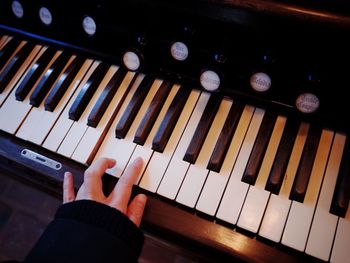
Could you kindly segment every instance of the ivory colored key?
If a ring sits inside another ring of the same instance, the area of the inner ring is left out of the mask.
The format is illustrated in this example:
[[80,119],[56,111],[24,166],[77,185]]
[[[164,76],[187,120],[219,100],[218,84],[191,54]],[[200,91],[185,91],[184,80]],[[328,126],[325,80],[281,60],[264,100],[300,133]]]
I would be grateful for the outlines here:
[[[21,124],[32,107],[29,103],[29,96],[24,101],[20,101],[16,100],[16,91],[17,85],[11,93],[4,103],[0,111],[0,128],[9,133],[14,134],[17,130]],[[44,50],[45,49],[41,49],[36,57],[32,63],[34,64],[37,59],[43,54]],[[22,78],[19,82],[25,78],[25,73]]]
[[224,124],[230,109],[232,105],[232,101],[227,99],[223,99],[218,109],[213,121],[210,129],[207,135],[201,150],[195,163],[189,167],[176,199],[177,202],[192,208],[195,206],[201,190],[203,186],[209,171],[206,167],[214,148]]
[[270,192],[265,190],[265,185],[274,160],[284,129],[286,121],[286,117],[278,116],[275,122],[272,133],[270,137],[268,145],[264,154],[263,160],[259,171],[258,172],[257,180],[254,186],[252,185],[250,186],[243,206],[238,221],[237,226],[241,228],[249,231],[253,233],[257,233],[261,221],[269,198],[270,196]]
[[[112,121],[114,117],[117,113],[121,106],[123,101],[125,98],[136,75],[134,72],[128,72],[125,76],[124,80],[120,84],[118,88],[107,107],[103,114],[101,119],[96,127],[88,127],[88,128],[83,136],[80,141],[71,158],[82,163],[91,163],[97,150],[109,128]],[[121,68],[117,69],[121,71]]]
[[38,52],[41,46],[35,46],[31,44],[23,41],[16,50],[15,53],[4,66],[0,73],[0,106],[7,96],[12,90],[15,84],[16,85],[18,80],[22,77],[22,75],[27,69],[30,65],[35,56]]
[[[163,151],[161,152],[156,151],[153,153],[152,157],[147,166],[140,183],[139,184],[140,187],[152,192],[156,192],[159,185],[174,152],[183,132],[200,95],[200,92],[197,90],[192,90],[186,100],[182,111],[181,111],[176,123],[174,123],[174,127],[171,134],[169,134],[170,137]],[[177,94],[174,100],[175,102],[177,97],[178,99],[178,94]],[[172,110],[172,107],[170,106],[169,110]],[[182,93],[181,90],[177,93]]]
[[325,261],[329,260],[338,221],[338,217],[329,212],[331,204],[332,196],[336,183],[336,179],[338,174],[344,148],[346,137],[345,135],[337,133],[334,138],[334,139],[322,186],[316,209],[312,223],[305,251],[308,254]]
[[200,97],[194,109],[189,121],[173,156],[158,188],[157,193],[161,195],[170,199],[175,199],[177,193],[180,187],[186,172],[189,166],[189,163],[183,160],[183,157],[194,134],[195,134],[195,130],[198,124],[210,97],[210,93],[203,92]]
[[298,133],[295,140],[283,181],[279,195],[271,194],[259,231],[259,235],[267,239],[271,240],[275,242],[280,242],[285,224],[291,204],[291,200],[289,200],[289,195],[297,170],[305,143],[309,126],[309,124],[305,123],[301,123]]
[[69,131],[74,121],[69,118],[69,111],[72,105],[76,99],[79,93],[86,83],[91,75],[100,63],[101,62],[95,60],[84,75],[84,78],[79,82],[79,86],[76,89],[73,96],[70,99],[64,110],[58,119],[45,140],[43,144],[44,148],[51,150],[56,152],[60,146],[66,135]]
[[[221,168],[220,173],[214,171],[210,171],[196,206],[196,209],[209,215],[214,216],[217,210],[220,201],[230,176],[232,170],[235,163],[248,128],[255,109],[254,107],[247,105],[244,109],[240,118],[235,132],[230,143],[226,156],[224,160]],[[234,125],[229,118],[226,120],[233,125]],[[230,117],[230,113],[228,117]]]
[[[101,77],[101,81],[97,83],[96,89],[93,93],[93,95],[83,111],[81,116],[78,120],[73,122],[71,127],[61,144],[57,152],[67,157],[71,157],[75,150],[88,128],[87,122],[88,116],[99,97],[110,80],[118,69],[118,67],[114,66],[110,66],[107,72],[101,72],[102,67],[97,67],[94,73],[101,74],[105,74]],[[96,80],[95,75],[92,81]],[[78,97],[82,92],[80,90]],[[85,83],[83,90],[86,86]],[[76,99],[74,103],[78,100]]]
[[[3,36],[1,36],[0,41],[0,49],[4,48],[2,47],[6,45],[8,41],[11,41],[9,40],[13,38],[8,39],[10,38],[9,37],[5,35]],[[4,55],[3,54],[3,51],[0,51],[0,56]],[[1,71],[1,66],[0,69]]]
[[349,261],[350,255],[350,251],[349,247],[350,241],[350,210],[348,210],[346,215],[345,218],[339,218],[338,222],[337,229],[334,241],[330,262],[335,263],[346,263]]
[[136,143],[133,142],[134,137],[137,129],[141,123],[142,119],[146,113],[149,106],[154,97],[162,83],[162,80],[156,79],[150,88],[148,93],[143,102],[137,113],[136,117],[134,119],[132,124],[125,137],[125,138],[121,139],[117,138],[116,150],[113,155],[113,158],[117,160],[117,169],[113,171],[114,175],[120,177],[126,167],[128,162],[132,155],[136,147]]
[[[70,100],[79,84],[88,70],[92,64],[93,60],[85,60],[81,67],[75,76],[74,76],[69,84],[67,82],[67,88],[60,99],[55,106],[54,110],[50,111],[46,110],[46,104],[45,106],[45,110],[43,110],[43,114],[39,121],[40,125],[33,125],[32,131],[27,139],[28,140],[39,145],[43,144],[44,141],[59,118],[61,114],[65,109]],[[68,67],[69,67],[76,57],[74,56],[70,59]],[[45,101],[47,101],[48,98],[53,91],[56,86],[57,82],[56,83],[49,94]],[[63,76],[65,73],[67,68],[63,70]]]
[[248,184],[241,182],[242,177],[251,152],[265,112],[264,109],[256,108],[246,135],[243,143],[238,157],[235,165],[231,174],[229,181],[222,199],[216,216],[220,219],[232,224],[236,224],[242,206],[248,189]]
[[[152,146],[152,142],[155,135],[165,115],[168,110],[170,105],[179,89],[179,85],[173,85],[171,88],[170,92],[169,92],[165,102],[162,105],[161,111],[158,114],[153,126],[151,126],[151,130],[148,135],[144,144],[142,145],[137,145],[128,163],[132,163],[136,158],[141,157],[143,160],[144,164],[140,173],[140,175],[134,184],[138,184],[145,169],[153,153]],[[158,90],[158,91],[163,87],[164,89],[163,83],[162,85]],[[152,102],[150,106],[152,109],[153,107]],[[140,125],[141,127],[143,123],[141,121]],[[150,108],[146,111],[149,112]],[[147,112],[146,115],[144,116],[147,116]]]
[[323,130],[322,133],[311,173],[309,185],[303,203],[293,201],[282,237],[282,244],[300,251],[304,251],[306,244],[307,238],[311,225],[311,223],[315,208],[319,192],[326,166],[332,142],[334,133],[328,130]]

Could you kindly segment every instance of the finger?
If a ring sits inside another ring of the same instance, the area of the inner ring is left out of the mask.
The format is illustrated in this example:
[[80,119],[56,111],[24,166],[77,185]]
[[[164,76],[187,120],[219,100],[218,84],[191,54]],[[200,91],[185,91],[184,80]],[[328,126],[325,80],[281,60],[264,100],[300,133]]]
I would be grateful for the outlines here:
[[147,200],[147,197],[143,194],[139,194],[133,199],[129,206],[127,210],[127,215],[130,220],[137,226],[139,227],[140,224],[142,219],[143,214]]
[[116,162],[114,159],[106,158],[101,158],[99,159],[91,164],[91,165],[85,172],[84,180],[87,179],[87,180],[92,179],[100,179],[107,169],[112,168],[114,165],[115,167]]
[[136,181],[140,173],[142,168],[143,162],[141,158],[137,158],[132,164],[128,166],[126,170],[122,176],[118,181],[109,198],[111,206],[112,206],[118,209],[124,213],[126,213],[128,205],[132,190],[133,185]]
[[63,203],[67,203],[75,200],[75,196],[73,179],[73,175],[69,172],[65,172],[64,176],[63,189]]

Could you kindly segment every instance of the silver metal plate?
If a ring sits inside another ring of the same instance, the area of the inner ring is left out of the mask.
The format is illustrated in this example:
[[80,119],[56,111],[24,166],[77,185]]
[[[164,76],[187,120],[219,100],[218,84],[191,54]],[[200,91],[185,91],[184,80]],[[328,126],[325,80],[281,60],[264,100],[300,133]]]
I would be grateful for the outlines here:
[[29,159],[46,166],[55,170],[59,170],[62,168],[62,164],[56,161],[46,157],[37,153],[27,149],[23,149],[20,155],[28,159]]

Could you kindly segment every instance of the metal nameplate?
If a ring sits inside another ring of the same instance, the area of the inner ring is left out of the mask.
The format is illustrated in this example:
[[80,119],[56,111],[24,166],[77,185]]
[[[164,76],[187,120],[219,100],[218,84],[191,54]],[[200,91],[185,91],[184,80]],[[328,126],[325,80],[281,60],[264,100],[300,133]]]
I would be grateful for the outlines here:
[[25,158],[29,159],[46,166],[55,170],[59,170],[62,168],[62,164],[56,161],[51,159],[32,151],[27,149],[23,149],[21,152],[21,156],[25,157]]

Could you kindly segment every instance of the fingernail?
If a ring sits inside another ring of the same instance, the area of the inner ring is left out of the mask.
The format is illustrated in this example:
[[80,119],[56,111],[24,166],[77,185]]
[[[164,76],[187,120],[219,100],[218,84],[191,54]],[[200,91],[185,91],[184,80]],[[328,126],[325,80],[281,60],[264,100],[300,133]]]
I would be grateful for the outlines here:
[[140,157],[138,157],[134,160],[134,164],[137,165],[142,165],[143,163],[143,159]]
[[69,172],[65,172],[64,175],[64,179],[68,179],[69,175]]

